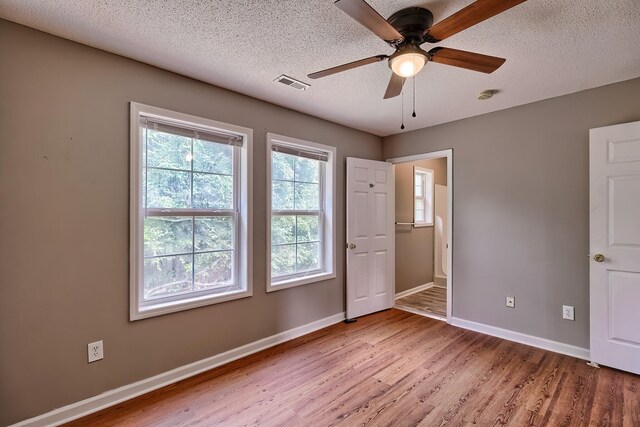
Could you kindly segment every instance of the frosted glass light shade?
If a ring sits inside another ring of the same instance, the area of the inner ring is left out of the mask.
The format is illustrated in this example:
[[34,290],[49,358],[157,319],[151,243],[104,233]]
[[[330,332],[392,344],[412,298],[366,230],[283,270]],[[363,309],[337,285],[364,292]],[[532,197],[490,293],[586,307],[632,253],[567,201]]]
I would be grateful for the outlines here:
[[401,77],[407,78],[416,75],[424,66],[426,62],[426,58],[424,54],[416,52],[409,52],[397,56],[390,59],[390,65],[394,73]]

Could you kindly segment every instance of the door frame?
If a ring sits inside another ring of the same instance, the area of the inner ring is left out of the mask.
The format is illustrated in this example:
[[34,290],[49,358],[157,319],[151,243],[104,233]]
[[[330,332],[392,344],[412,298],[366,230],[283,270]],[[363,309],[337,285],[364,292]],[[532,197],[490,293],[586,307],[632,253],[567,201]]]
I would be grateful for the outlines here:
[[[446,292],[447,298],[446,320],[450,325],[452,320],[453,294],[452,296],[453,274],[453,149],[446,149],[437,151],[387,159],[387,162],[394,164],[394,177],[395,175],[395,164],[434,159],[441,158],[446,158],[447,162],[447,242],[448,248],[447,267],[448,271]],[[394,289],[395,287],[395,273],[394,275]]]

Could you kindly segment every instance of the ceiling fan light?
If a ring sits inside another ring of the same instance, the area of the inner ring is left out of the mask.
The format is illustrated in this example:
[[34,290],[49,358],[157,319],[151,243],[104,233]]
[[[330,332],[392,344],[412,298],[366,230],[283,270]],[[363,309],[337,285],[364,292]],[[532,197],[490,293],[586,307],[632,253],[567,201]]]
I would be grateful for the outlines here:
[[426,63],[427,58],[424,54],[417,52],[408,52],[397,56],[390,59],[390,65],[394,73],[401,77],[407,78],[416,75],[423,68]]

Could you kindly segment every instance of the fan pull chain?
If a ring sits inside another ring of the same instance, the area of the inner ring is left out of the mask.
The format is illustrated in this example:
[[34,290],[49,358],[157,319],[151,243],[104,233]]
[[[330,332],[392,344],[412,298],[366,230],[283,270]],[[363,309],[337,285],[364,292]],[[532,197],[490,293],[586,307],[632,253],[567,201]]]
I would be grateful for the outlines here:
[[401,105],[402,103],[401,110],[401,115],[402,113],[401,120],[401,125],[400,129],[403,130],[405,129],[404,122],[404,90],[402,90],[401,95]]
[[416,89],[415,76],[413,76],[413,110],[412,117],[416,118],[415,105],[416,93]]

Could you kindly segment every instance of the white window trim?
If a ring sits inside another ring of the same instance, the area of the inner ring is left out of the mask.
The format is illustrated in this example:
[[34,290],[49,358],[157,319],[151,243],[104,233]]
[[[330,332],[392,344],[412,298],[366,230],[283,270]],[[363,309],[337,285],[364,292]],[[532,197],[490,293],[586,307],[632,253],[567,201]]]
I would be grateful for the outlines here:
[[[267,166],[267,189],[266,193],[267,205],[267,217],[266,226],[267,230],[266,249],[267,260],[266,267],[266,291],[271,292],[331,279],[336,278],[336,155],[337,151],[335,147],[271,133],[267,133]],[[328,159],[325,165],[325,175],[323,183],[325,220],[323,229],[324,271],[316,274],[279,281],[275,283],[271,283],[271,249],[272,173],[271,169],[272,159],[272,148],[274,144],[295,147],[316,149],[328,153]]]
[[[412,187],[413,203],[414,227],[418,228],[421,227],[430,227],[434,226],[434,206],[435,178],[433,170],[417,166],[414,166],[413,175],[413,189]],[[415,216],[415,202],[416,198],[415,191],[415,184],[416,186],[415,178],[417,173],[422,173],[427,175],[431,175],[431,184],[430,203],[428,204],[426,203],[427,197],[426,191],[427,179],[423,184],[423,198],[425,201],[424,205],[425,211],[428,205],[431,211],[431,221],[419,221]]]
[[[130,320],[132,321],[166,314],[237,299],[253,296],[252,275],[252,258],[253,248],[252,227],[253,223],[252,202],[252,151],[253,130],[251,129],[142,104],[131,101],[130,106],[130,277]],[[139,306],[139,295],[140,287],[143,282],[143,228],[144,210],[140,205],[140,194],[142,177],[141,156],[141,139],[139,129],[139,119],[141,115],[148,117],[169,118],[175,123],[189,125],[197,125],[233,133],[243,137],[243,144],[240,157],[238,245],[239,257],[238,278],[245,290],[223,295],[204,295],[188,297],[175,301],[143,306]]]

